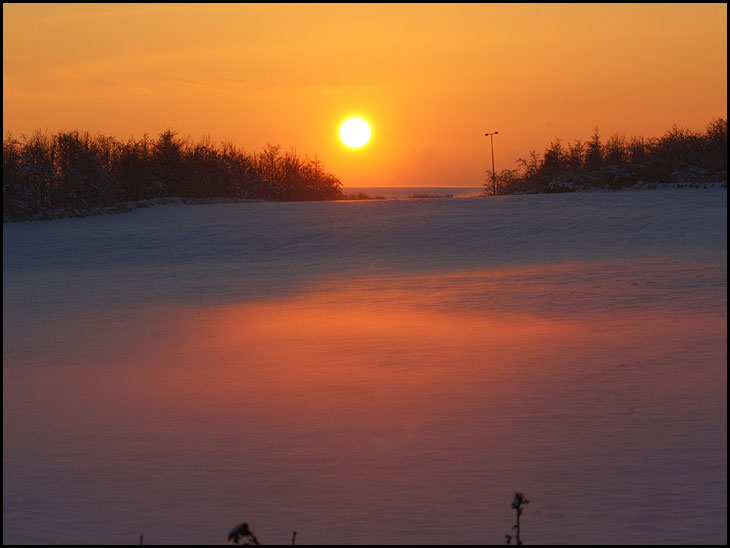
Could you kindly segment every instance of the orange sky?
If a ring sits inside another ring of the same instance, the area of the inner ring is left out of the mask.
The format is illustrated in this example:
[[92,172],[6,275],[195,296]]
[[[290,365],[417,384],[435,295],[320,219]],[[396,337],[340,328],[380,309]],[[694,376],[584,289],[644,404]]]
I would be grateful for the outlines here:
[[[19,134],[40,130],[79,129],[123,138],[157,134],[169,127],[196,140],[207,134],[216,142],[228,140],[248,151],[259,151],[270,141],[319,158],[348,186],[479,186],[485,181],[485,170],[491,168],[487,131],[500,131],[494,141],[497,170],[516,167],[515,160],[536,148],[540,153],[555,136],[569,141],[588,138],[597,124],[603,134],[659,136],[674,123],[699,131],[714,117],[727,117],[727,4],[436,4],[324,5],[12,4],[3,5],[3,131]],[[360,115],[372,125],[372,140],[362,149],[346,148],[338,138],[339,124],[350,115]]]

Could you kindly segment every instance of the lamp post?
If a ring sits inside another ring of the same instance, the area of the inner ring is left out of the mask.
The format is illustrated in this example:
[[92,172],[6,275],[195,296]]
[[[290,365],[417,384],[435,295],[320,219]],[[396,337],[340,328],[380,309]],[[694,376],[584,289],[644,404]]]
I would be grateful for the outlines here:
[[485,133],[485,136],[490,136],[491,145],[492,165],[493,192],[493,196],[497,194],[496,185],[496,176],[494,164],[493,135],[500,133],[498,132],[493,132],[491,133]]

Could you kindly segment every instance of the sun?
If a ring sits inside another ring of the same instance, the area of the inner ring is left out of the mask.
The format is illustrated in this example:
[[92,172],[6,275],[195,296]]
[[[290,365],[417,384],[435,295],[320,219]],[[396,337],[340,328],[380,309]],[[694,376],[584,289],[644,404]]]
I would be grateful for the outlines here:
[[371,132],[369,125],[362,118],[350,118],[341,125],[340,130],[340,138],[344,144],[352,148],[360,148],[370,140]]

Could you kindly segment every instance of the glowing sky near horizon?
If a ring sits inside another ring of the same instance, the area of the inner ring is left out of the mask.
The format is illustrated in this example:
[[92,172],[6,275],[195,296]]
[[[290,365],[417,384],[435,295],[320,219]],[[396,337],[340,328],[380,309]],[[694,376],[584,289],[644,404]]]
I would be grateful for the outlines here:
[[[673,124],[701,131],[713,117],[727,117],[727,4],[382,4],[378,5],[232,4],[7,4],[3,5],[3,132],[17,135],[42,130],[80,129],[126,139],[173,129],[196,140],[208,135],[214,142],[229,141],[248,151],[261,150],[269,141],[317,157],[348,186],[479,186],[491,166],[486,131],[500,131],[494,142],[497,170],[516,167],[516,159],[534,149],[540,152],[557,136],[566,141],[588,138],[597,124],[605,138],[613,134],[659,136]],[[356,116],[368,121],[375,137],[364,148],[345,147],[337,135],[343,119]]]

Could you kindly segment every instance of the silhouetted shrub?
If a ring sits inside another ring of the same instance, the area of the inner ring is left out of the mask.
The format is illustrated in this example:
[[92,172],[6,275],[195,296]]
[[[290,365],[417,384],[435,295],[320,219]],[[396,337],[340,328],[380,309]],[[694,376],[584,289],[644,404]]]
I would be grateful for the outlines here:
[[[566,192],[589,189],[618,189],[634,187],[652,188],[659,184],[694,184],[727,181],[727,121],[721,118],[712,120],[702,134],[674,126],[661,137],[649,139],[637,136],[627,140],[622,135],[614,134],[603,144],[597,126],[589,140],[576,142],[566,148],[558,137],[552,142],[541,156],[533,150],[527,158],[518,159],[519,170],[509,169],[496,174],[497,190],[499,194]],[[485,187],[485,193],[493,193],[490,172]]]
[[287,201],[342,199],[341,183],[337,177],[325,170],[320,160],[300,156],[292,151],[282,154],[279,146],[269,145],[261,153],[246,154],[227,142],[215,147],[207,137],[198,143],[178,137],[176,132],[168,129],[161,133],[155,141],[145,134],[140,140],[119,141],[111,137],[99,135],[94,137],[77,131],[63,131],[51,136],[40,132],[17,139],[8,134],[3,141],[3,220],[45,219],[87,215],[94,211],[123,210],[117,204],[170,197],[191,199],[218,198]]

